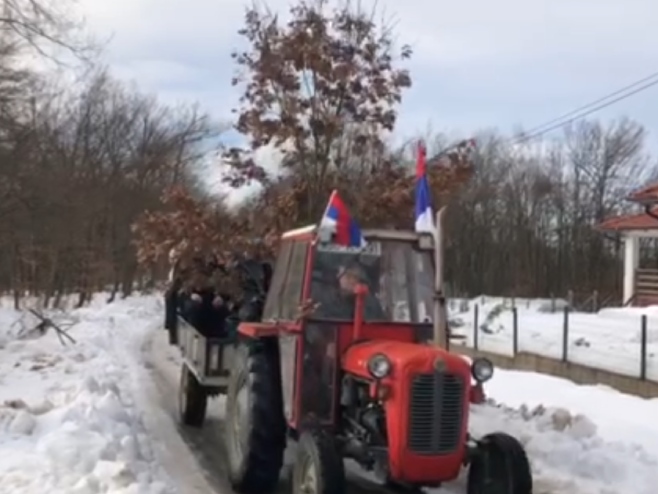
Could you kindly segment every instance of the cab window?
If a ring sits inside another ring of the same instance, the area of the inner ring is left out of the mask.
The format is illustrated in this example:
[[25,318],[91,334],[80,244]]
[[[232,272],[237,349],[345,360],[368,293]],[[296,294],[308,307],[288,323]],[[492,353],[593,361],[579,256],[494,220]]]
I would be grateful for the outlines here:
[[380,282],[381,274],[381,249],[379,244],[370,243],[365,250],[332,245],[319,245],[315,253],[311,282],[311,298],[316,305],[313,315],[314,319],[339,320],[352,320],[354,316],[354,290],[357,284],[365,284],[368,288],[369,292],[366,296],[364,308],[364,317],[366,321],[385,321],[390,319],[381,300]]
[[293,321],[299,317],[299,311],[304,283],[304,278],[309,244],[306,242],[294,242],[292,245],[286,281],[281,292],[280,303],[281,309],[280,318],[284,320]]
[[393,240],[371,241],[365,249],[342,248],[334,246],[319,246],[315,254],[311,282],[311,297],[318,306],[314,314],[314,319],[339,320],[352,320],[354,315],[353,285],[358,282],[367,285],[369,291],[364,301],[364,320],[374,322],[423,323],[431,321],[433,300],[433,266],[431,252],[417,250],[411,242]]
[[263,320],[273,320],[281,318],[281,307],[279,301],[281,298],[288,270],[289,263],[292,252],[292,242],[288,241],[282,241],[279,251],[266,301],[263,314]]

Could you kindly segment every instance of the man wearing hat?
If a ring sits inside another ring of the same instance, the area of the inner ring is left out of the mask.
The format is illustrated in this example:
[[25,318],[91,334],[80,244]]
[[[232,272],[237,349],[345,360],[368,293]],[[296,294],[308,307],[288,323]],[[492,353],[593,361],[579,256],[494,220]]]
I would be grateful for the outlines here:
[[[322,317],[341,320],[352,320],[354,317],[356,298],[354,291],[358,284],[367,284],[367,277],[364,269],[355,262],[341,266],[338,270],[337,276],[338,286],[325,301],[321,301],[320,313]],[[384,321],[388,319],[379,301],[373,293],[369,292],[364,296],[364,319],[367,321]]]

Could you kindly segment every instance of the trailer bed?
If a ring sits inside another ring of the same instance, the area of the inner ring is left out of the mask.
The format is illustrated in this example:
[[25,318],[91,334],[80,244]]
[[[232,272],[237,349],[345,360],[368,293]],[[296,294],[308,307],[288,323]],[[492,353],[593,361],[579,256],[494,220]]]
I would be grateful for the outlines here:
[[236,338],[232,337],[226,338],[213,338],[205,336],[179,315],[177,328],[178,336],[178,347],[180,348],[184,363],[194,375],[200,384],[205,387],[218,388],[218,392],[225,393],[234,357]]

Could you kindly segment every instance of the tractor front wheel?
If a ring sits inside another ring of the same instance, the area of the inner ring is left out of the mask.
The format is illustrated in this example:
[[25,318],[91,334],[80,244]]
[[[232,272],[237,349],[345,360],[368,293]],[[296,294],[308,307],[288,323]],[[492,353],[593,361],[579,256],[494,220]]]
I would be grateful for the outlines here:
[[226,442],[230,480],[235,491],[250,493],[258,492],[265,493],[275,490],[278,484],[286,443],[286,426],[283,410],[280,381],[277,367],[279,363],[274,355],[266,348],[257,344],[242,343],[236,350],[228,386],[226,412]]
[[532,494],[533,484],[530,466],[525,449],[517,439],[505,433],[494,433],[486,436],[479,441],[477,450],[471,462],[468,477],[467,494]]
[[185,425],[197,427],[201,427],[205,420],[208,397],[206,390],[199,382],[186,364],[182,364],[181,377],[179,387],[179,411],[180,421]]
[[332,437],[319,430],[310,430],[302,433],[299,442],[296,461],[293,467],[293,494],[344,494],[346,487],[344,464]]

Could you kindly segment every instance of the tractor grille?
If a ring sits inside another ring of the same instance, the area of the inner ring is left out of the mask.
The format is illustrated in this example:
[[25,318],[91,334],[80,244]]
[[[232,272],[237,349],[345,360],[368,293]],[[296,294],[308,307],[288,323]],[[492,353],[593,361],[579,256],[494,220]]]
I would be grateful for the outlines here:
[[463,417],[464,385],[463,379],[455,375],[442,373],[415,375],[411,383],[410,416],[408,443],[409,449],[415,453],[425,455],[438,455],[451,453],[458,448]]

